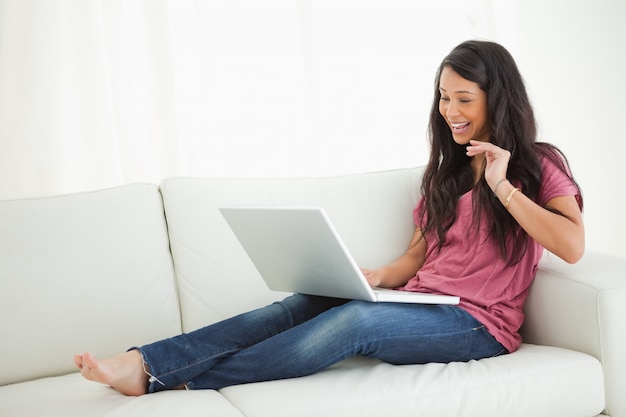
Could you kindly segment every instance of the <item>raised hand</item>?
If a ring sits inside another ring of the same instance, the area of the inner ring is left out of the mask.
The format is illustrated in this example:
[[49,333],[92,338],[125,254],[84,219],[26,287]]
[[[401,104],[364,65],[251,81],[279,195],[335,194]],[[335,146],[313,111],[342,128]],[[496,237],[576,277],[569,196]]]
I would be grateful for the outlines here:
[[495,192],[495,188],[502,180],[506,179],[509,160],[511,155],[509,151],[501,148],[491,143],[473,140],[470,140],[470,144],[467,148],[467,154],[469,157],[484,154],[486,162],[485,175],[484,173],[485,179],[492,190]]

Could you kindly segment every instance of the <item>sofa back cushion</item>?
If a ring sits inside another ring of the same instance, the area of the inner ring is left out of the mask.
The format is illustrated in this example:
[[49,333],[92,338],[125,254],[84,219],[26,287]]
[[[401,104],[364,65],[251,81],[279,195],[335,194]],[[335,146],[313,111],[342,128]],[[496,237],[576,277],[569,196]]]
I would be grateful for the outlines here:
[[41,377],[63,374],[74,370],[72,356],[87,349],[101,356],[108,356],[120,352],[133,345],[147,342],[180,332],[180,316],[161,198],[156,185],[135,184],[101,191],[45,198],[0,202],[0,359],[0,385]]
[[405,251],[413,232],[412,212],[418,200],[422,168],[415,168],[327,178],[265,179],[174,178],[164,181],[161,185],[169,231],[171,248],[178,281],[184,331],[189,331],[282,298],[285,294],[273,292],[268,289],[218,210],[221,205],[320,205],[324,208],[359,265],[368,268],[374,268],[394,259]]

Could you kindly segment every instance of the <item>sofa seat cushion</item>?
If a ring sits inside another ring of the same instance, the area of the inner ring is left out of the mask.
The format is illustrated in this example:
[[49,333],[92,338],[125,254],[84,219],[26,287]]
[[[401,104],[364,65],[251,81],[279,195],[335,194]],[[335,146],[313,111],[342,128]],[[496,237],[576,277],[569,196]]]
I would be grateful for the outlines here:
[[78,374],[47,378],[0,387],[0,415],[4,417],[54,415],[66,417],[166,416],[181,415],[189,416],[252,417],[343,416],[374,417],[399,415],[468,417],[498,415],[510,417],[584,416],[600,414],[604,406],[602,370],[599,362],[591,356],[566,349],[524,344],[517,352],[499,357],[465,363],[395,366],[364,358],[352,358],[319,373],[307,377],[229,387],[222,390],[170,391],[138,397],[127,397],[106,386],[86,381]]
[[601,364],[592,356],[560,348],[523,344],[519,350],[512,354],[484,360],[460,363],[395,366],[363,358],[352,358],[317,374],[301,378],[244,385],[225,388],[220,391],[248,417],[341,416],[375,417],[401,415],[424,416],[488,416],[495,415],[511,417],[568,416],[598,415],[605,405]]
[[128,417],[132,416],[143,417],[168,417],[177,416],[200,417],[212,416],[229,417],[244,417],[232,404],[216,391],[168,391],[140,397],[126,397],[107,386],[84,380],[80,374],[71,374],[64,376],[46,378],[0,387],[0,416],[5,417],[55,416],[70,417]]

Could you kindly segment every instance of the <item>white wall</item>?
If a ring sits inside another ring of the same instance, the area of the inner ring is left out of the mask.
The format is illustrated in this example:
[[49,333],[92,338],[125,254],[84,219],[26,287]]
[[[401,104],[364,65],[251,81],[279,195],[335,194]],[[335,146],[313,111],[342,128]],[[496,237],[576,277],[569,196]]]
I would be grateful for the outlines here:
[[626,217],[623,213],[625,205],[623,195],[625,175],[626,135],[626,77],[624,73],[626,66],[626,2],[619,0],[580,1],[562,0],[516,0],[514,4],[515,38],[511,39],[511,48],[525,77],[539,121],[542,139],[557,145],[567,154],[584,194],[587,247],[626,257]]
[[626,256],[625,227],[621,198],[621,157],[625,152],[622,103],[626,93],[626,78],[621,74],[626,61],[626,2],[619,0],[450,0],[445,2],[413,0],[119,0],[0,0],[0,200],[89,190],[138,181],[156,182],[173,175],[241,176],[330,175],[414,166],[426,162],[426,128],[435,69],[444,55],[463,39],[478,37],[499,41],[511,50],[524,76],[540,123],[542,139],[556,144],[567,154],[585,195],[588,248]]
[[[0,199],[66,193],[136,181],[157,182],[164,177],[180,175],[238,175],[243,176],[328,175],[403,167],[425,162],[425,133],[435,68],[443,56],[457,43],[476,34],[471,3],[482,3],[486,0],[437,2],[402,0],[111,0],[0,0]],[[441,15],[454,16],[454,30],[439,31]]]

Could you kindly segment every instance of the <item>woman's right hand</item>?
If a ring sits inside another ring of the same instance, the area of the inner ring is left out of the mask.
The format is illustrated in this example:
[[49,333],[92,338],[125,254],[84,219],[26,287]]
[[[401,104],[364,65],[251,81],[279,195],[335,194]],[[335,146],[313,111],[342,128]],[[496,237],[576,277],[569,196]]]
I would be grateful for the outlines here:
[[383,281],[382,277],[382,273],[379,269],[371,270],[363,268],[361,268],[361,271],[366,279],[370,286],[374,287],[378,287],[380,286],[382,281]]
[[360,268],[360,269],[370,286],[374,287],[389,288],[395,288],[403,286],[412,278],[413,278],[424,263],[427,246],[425,239],[422,238],[422,234],[419,228],[415,228],[411,242],[406,252],[395,260],[389,264],[375,269]]

